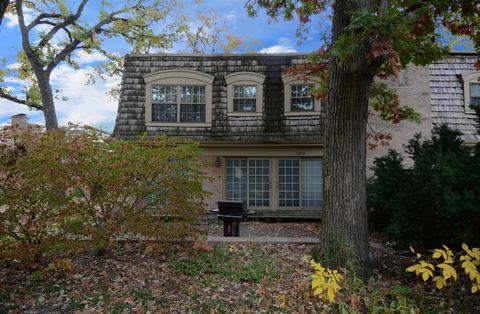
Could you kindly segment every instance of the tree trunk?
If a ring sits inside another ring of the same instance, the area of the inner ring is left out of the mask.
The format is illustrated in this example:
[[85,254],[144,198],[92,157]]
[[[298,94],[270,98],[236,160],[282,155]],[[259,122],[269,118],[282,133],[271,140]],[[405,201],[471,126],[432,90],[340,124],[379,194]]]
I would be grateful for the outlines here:
[[[368,272],[370,266],[366,201],[366,124],[368,116],[368,110],[369,88],[373,81],[374,73],[370,68],[363,51],[359,51],[354,58],[341,62],[338,57],[332,57],[329,70],[330,75],[326,114],[325,130],[324,181],[324,210],[319,249],[314,253],[314,257],[333,267],[355,266],[361,273]],[[365,1],[342,0],[337,2],[334,9],[332,41],[334,41],[343,33],[350,22],[349,12],[354,8],[360,8]]]
[[53,94],[51,86],[49,80],[49,75],[45,73],[39,73],[35,76],[37,77],[41,95],[43,111],[45,120],[46,129],[48,130],[57,129],[58,127],[57,119],[56,114]]
[[8,0],[0,0],[0,24],[1,26],[2,22],[4,16],[6,12],[7,7],[10,1]]

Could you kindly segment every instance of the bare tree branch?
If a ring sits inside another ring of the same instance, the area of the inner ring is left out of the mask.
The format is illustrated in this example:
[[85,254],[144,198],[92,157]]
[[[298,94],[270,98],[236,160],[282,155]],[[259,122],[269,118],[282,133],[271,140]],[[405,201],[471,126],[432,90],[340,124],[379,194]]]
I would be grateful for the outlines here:
[[[111,13],[105,18],[85,32],[84,38],[89,38],[96,34],[100,34],[104,30],[103,26],[107,25],[115,21],[124,20],[124,19],[117,17],[117,15],[128,12],[139,7],[141,1],[138,1],[135,5],[118,10]],[[79,39],[75,39],[63,48],[54,58],[48,65],[46,71],[48,74],[61,62],[70,54],[75,50],[79,49],[79,45],[84,41]]]
[[[62,18],[62,15],[60,14],[55,14],[41,13],[38,17],[33,20],[27,27],[27,31],[29,31],[33,28],[39,24],[45,24],[46,21],[43,21],[43,19],[48,18]],[[53,23],[52,21],[51,23]]]
[[71,25],[77,21],[80,17],[88,1],[89,0],[83,0],[78,7],[76,13],[65,18],[66,19],[62,22],[53,27],[42,39],[39,43],[37,47],[42,47],[46,45],[60,29],[65,29],[66,26]]
[[26,27],[24,18],[23,9],[22,4],[23,6],[23,1],[21,0],[17,0],[15,4],[18,17],[20,32],[21,30],[22,44],[23,50],[24,50],[27,55],[27,56],[31,57],[33,54],[32,48],[29,39],[27,27]]
[[43,108],[41,105],[33,103],[28,103],[27,100],[20,99],[0,89],[0,98],[6,99],[16,103],[20,104],[39,110],[43,110]]

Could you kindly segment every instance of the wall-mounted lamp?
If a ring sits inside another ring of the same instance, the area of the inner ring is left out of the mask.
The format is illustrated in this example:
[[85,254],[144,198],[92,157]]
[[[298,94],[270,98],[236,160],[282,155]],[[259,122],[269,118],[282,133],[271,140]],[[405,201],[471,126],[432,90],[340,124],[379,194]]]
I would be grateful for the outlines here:
[[220,157],[217,157],[215,160],[214,164],[216,168],[220,168],[221,166],[221,162]]

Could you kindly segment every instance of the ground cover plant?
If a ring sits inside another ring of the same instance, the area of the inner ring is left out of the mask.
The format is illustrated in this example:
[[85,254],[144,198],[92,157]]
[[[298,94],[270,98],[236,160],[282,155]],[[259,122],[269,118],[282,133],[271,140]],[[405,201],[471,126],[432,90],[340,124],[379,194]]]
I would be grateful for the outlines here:
[[314,245],[288,244],[215,244],[212,252],[195,252],[192,248],[192,243],[180,243],[163,246],[162,254],[145,254],[145,244],[141,242],[124,241],[114,244],[115,248],[111,253],[100,258],[90,254],[51,254],[34,270],[2,265],[0,269],[0,313],[15,311],[78,313],[155,313],[159,312],[178,313],[251,313],[255,312],[276,313],[459,313],[479,311],[478,297],[463,293],[459,290],[437,289],[429,283],[425,283],[404,270],[415,262],[415,256],[409,252],[400,252],[377,246],[373,252],[378,262],[371,279],[363,280],[342,268],[338,270],[344,278],[340,281],[341,289],[336,293],[334,302],[330,302],[324,294],[314,295],[311,282],[314,271],[310,264],[309,252]]

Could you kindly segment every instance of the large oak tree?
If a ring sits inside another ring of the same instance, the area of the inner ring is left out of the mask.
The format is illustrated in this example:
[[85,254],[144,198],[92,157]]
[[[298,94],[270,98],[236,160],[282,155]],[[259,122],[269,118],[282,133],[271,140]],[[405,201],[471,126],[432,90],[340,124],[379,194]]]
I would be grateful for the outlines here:
[[[427,65],[447,53],[438,30],[448,31],[453,35],[468,36],[473,40],[476,51],[480,49],[480,36],[479,1],[464,0],[274,0],[248,0],[247,7],[252,15],[259,9],[265,9],[271,17],[282,15],[289,20],[296,15],[303,24],[318,18],[318,14],[333,12],[331,33],[327,43],[309,65],[305,65],[296,72],[303,72],[307,75],[319,75],[327,79],[325,92],[327,99],[325,134],[324,171],[324,214],[319,249],[316,257],[337,266],[344,266],[352,260],[361,270],[367,270],[370,262],[366,200],[366,140],[369,97],[375,84],[375,77],[385,78],[394,75],[410,64]],[[399,109],[384,102],[385,106],[377,109],[386,110]],[[400,118],[395,113],[388,114],[383,115],[393,120]],[[383,99],[396,99],[394,96]]]

